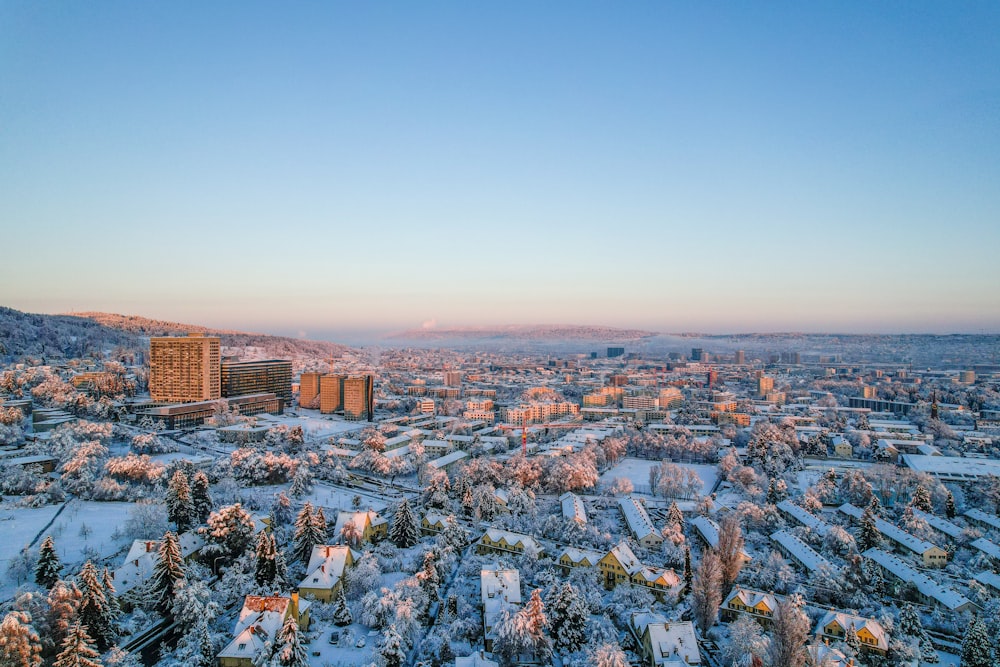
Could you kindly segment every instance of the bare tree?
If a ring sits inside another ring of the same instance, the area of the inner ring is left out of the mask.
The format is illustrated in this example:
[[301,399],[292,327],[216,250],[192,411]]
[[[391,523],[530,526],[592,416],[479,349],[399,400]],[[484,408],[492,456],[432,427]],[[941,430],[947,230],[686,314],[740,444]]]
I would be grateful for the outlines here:
[[692,599],[693,611],[696,622],[703,635],[714,625],[718,617],[718,613],[722,600],[722,567],[718,554],[709,548],[704,553],[701,561],[692,581]]
[[729,513],[720,521],[719,535],[717,550],[722,569],[722,588],[727,588],[733,584],[738,576],[743,564],[743,554],[744,540],[739,517],[734,513]]
[[805,667],[808,656],[805,646],[810,627],[809,619],[802,610],[803,602],[800,596],[792,595],[779,602],[773,616],[772,637],[768,651],[771,664],[786,667]]

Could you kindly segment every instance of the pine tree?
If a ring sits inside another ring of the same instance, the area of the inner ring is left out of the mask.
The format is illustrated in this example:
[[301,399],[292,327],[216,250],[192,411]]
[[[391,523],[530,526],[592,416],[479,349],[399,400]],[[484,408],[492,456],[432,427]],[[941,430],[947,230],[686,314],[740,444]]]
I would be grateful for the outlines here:
[[168,483],[165,505],[166,504],[168,520],[174,523],[178,533],[187,532],[194,524],[194,518],[195,510],[192,498],[191,491],[187,476],[180,470],[176,470]]
[[683,575],[685,586],[685,592],[690,594],[693,580],[693,572],[692,567],[690,546],[685,544],[684,565],[684,570]]
[[[585,601],[569,583],[563,583],[559,597],[559,610],[550,608],[550,615],[552,619],[550,634],[555,637],[556,646],[571,652],[577,651],[587,642],[586,625],[590,615]],[[557,613],[559,617],[558,628],[556,622]]]
[[173,607],[174,596],[180,583],[186,581],[186,576],[176,536],[168,531],[164,536],[159,549],[158,558],[151,577],[149,585],[150,595],[154,609],[164,617],[169,615]]
[[341,627],[349,625],[354,621],[349,608],[343,586],[338,589],[334,612],[334,621],[336,625]]
[[54,546],[53,538],[47,535],[40,546],[38,559],[35,571],[35,580],[38,585],[44,587],[47,591],[59,580],[62,567],[60,560]]
[[108,603],[108,609],[107,616],[113,627],[122,615],[122,608],[117,596],[117,592],[114,586],[112,577],[107,567],[104,567],[102,575],[102,584]]
[[897,630],[900,635],[911,637],[919,637],[922,631],[922,624],[915,608],[911,603],[904,603],[900,611],[897,624]]
[[401,667],[405,664],[406,658],[406,654],[401,636],[398,632],[395,625],[393,623],[385,632],[379,646],[378,653],[384,667]]
[[267,591],[274,590],[276,575],[276,546],[273,538],[265,531],[261,531],[258,536],[255,557],[255,582],[259,590]]
[[428,607],[438,600],[438,589],[440,582],[440,578],[437,571],[435,552],[429,551],[424,554],[424,563],[420,572],[416,575],[423,591],[425,592],[428,602]]
[[38,635],[31,624],[31,617],[28,613],[21,611],[12,611],[6,615],[0,625],[0,664],[4,667],[39,667],[42,661],[41,654],[42,646]]
[[87,561],[82,568],[78,578],[80,590],[82,595],[78,613],[78,623],[85,626],[87,637],[95,642],[98,648],[106,648],[110,646],[114,639],[115,634],[110,615],[109,603],[95,567],[91,561]]
[[290,614],[275,638],[273,665],[283,667],[309,667],[308,655],[304,645],[295,614]]
[[48,638],[54,646],[60,646],[67,635],[71,627],[77,620],[83,594],[74,582],[60,580],[50,589],[47,600],[49,607],[47,615],[47,621],[50,637]]
[[213,502],[210,493],[210,484],[207,476],[202,470],[195,473],[191,485],[191,494],[194,518],[196,522],[200,524],[205,522],[211,514],[213,507]]
[[631,667],[625,654],[617,643],[606,643],[595,648],[590,655],[590,662],[595,667]]
[[389,533],[390,538],[399,548],[407,548],[416,544],[419,538],[419,525],[407,499],[405,497],[397,507]]
[[777,504],[779,501],[775,478],[771,477],[769,480],[767,495],[767,504]]
[[954,497],[950,490],[949,492],[948,490],[946,498],[945,512],[948,519],[953,519],[956,515],[956,509]]
[[294,525],[294,559],[308,564],[314,545],[323,543],[317,538],[313,507],[307,500],[296,517]]
[[62,645],[62,649],[54,663],[54,667],[102,667],[98,652],[86,626],[78,620],[70,630]]
[[667,523],[670,525],[674,525],[683,528],[684,524],[684,518],[683,514],[674,500],[671,504],[668,510],[667,517]]
[[296,468],[289,491],[291,496],[297,498],[301,498],[310,492],[313,487],[313,475],[308,465],[300,463]]
[[852,622],[848,628],[845,635],[844,643],[853,650],[855,655],[859,653],[861,646],[860,640],[857,634],[857,632]]
[[993,649],[986,625],[978,616],[973,616],[967,628],[962,644],[961,663],[962,667],[993,667]]
[[327,543],[329,527],[324,513],[322,507],[316,507],[312,517],[312,527],[316,540],[315,544],[323,544]]
[[540,589],[534,589],[527,605],[519,614],[523,613],[532,651],[537,659],[546,662],[552,653],[552,643],[545,631],[548,626],[548,619],[545,613]]
[[[859,551],[863,553],[870,548],[879,546],[881,539],[875,523],[875,514],[872,509],[872,504],[864,512],[861,521],[861,525],[857,541]],[[873,504],[876,502],[873,496]]]
[[913,494],[910,504],[910,506],[928,513],[932,512],[932,503],[930,493],[926,487],[918,485]]

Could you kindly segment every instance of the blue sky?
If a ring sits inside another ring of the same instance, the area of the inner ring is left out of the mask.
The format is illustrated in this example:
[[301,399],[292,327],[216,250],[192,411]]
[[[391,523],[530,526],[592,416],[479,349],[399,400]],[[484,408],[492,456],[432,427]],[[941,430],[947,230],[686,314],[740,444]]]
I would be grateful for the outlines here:
[[1000,324],[1000,5],[994,2],[542,3],[46,3],[0,2],[0,304],[34,312],[100,310],[275,332],[324,332],[503,323],[576,323],[642,327],[663,331],[998,331]]

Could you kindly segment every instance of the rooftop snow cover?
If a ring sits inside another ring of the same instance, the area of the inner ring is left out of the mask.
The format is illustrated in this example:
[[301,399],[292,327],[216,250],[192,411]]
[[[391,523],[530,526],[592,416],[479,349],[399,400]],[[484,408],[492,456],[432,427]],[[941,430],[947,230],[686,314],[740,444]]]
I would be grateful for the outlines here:
[[922,573],[916,570],[895,556],[887,552],[873,548],[866,551],[861,555],[874,561],[903,581],[913,583],[920,593],[936,601],[950,611],[958,611],[972,602],[952,589],[944,587]]
[[825,536],[829,531],[831,526],[827,523],[807,510],[794,504],[787,499],[777,503],[777,508],[785,513],[814,532],[821,536]]
[[348,546],[332,545],[315,545],[306,568],[306,576],[299,584],[299,588],[332,589],[342,577],[347,565],[347,555],[350,550]]
[[987,513],[977,508],[964,512],[965,516],[974,521],[985,524],[991,527],[991,528],[1000,530],[1000,517]]
[[[703,516],[699,516],[689,521],[699,533],[708,545],[715,549],[718,546],[719,536],[719,526],[712,519]],[[747,561],[753,560],[750,554],[744,549],[742,552],[743,558]]]
[[928,523],[928,525],[951,538],[958,538],[962,531],[962,528],[947,520],[913,507],[912,510],[914,516]]
[[[921,555],[936,547],[931,543],[916,537],[906,532],[894,525],[879,518],[875,518],[875,526],[877,531],[889,539],[913,552]],[[837,509],[842,513],[860,520],[865,512],[850,503],[846,503]]]
[[811,572],[818,570],[821,566],[825,566],[831,570],[834,570],[832,564],[822,556],[800,539],[791,533],[783,530],[779,530],[771,534],[770,538],[779,544],[797,560],[804,567]]
[[587,524],[587,515],[585,505],[583,499],[579,496],[571,492],[567,492],[560,497],[563,516],[565,520],[569,521],[574,520],[581,524]]
[[456,462],[468,457],[467,453],[461,450],[457,450],[430,462],[426,465],[436,469],[441,469]]
[[999,546],[987,539],[983,538],[978,538],[971,543],[971,546],[995,559],[1000,559],[1000,546]]
[[876,647],[883,651],[888,651],[888,638],[882,625],[876,620],[855,615],[840,611],[830,610],[823,616],[818,625],[818,633],[835,621],[845,632],[852,626],[856,632],[865,627],[877,641]]
[[634,534],[636,539],[640,540],[652,534],[660,535],[659,534],[643,506],[632,496],[619,498],[619,504],[622,512],[628,524],[629,528]]
[[982,459],[958,457],[909,454],[902,454],[901,458],[905,465],[918,472],[924,472],[948,480],[972,480],[991,475],[1000,476],[1000,461],[993,459]]

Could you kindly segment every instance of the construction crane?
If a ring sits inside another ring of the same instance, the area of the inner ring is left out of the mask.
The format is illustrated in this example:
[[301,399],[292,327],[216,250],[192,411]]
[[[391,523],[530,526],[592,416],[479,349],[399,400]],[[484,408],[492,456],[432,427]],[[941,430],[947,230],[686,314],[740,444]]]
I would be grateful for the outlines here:
[[577,422],[565,423],[566,422],[558,423],[524,424],[520,426],[504,424],[496,425],[497,430],[510,431],[522,429],[522,454],[526,459],[527,455],[527,437],[529,427],[543,428],[547,429],[552,428],[569,428],[571,429],[580,428],[581,423]]

